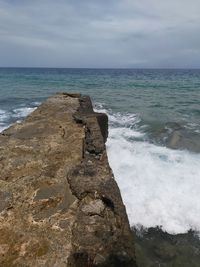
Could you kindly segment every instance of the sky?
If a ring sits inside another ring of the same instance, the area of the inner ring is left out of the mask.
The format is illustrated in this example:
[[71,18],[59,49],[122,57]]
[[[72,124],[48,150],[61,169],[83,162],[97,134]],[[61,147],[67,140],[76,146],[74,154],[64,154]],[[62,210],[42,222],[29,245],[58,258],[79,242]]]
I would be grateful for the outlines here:
[[109,68],[200,68],[200,0],[78,0],[0,0],[0,67],[34,67]]

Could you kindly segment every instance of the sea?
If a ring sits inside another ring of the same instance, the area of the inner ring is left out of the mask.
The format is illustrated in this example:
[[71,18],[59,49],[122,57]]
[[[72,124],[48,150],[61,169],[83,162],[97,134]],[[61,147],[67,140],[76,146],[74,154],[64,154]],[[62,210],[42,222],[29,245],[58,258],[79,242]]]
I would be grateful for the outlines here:
[[180,69],[64,69],[42,68],[0,68],[0,132],[15,122],[19,122],[37,107],[49,96],[57,92],[79,92],[91,96],[95,110],[107,113],[109,117],[109,136],[106,144],[109,162],[119,186],[131,226],[139,228],[161,227],[166,232],[170,234],[187,233],[190,229],[200,233],[200,70]]

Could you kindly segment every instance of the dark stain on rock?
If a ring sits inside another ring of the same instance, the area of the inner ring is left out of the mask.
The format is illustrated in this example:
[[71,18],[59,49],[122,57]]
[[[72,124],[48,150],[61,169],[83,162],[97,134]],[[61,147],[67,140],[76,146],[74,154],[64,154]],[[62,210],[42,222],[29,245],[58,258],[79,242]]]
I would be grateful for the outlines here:
[[28,253],[33,254],[37,257],[41,257],[47,254],[49,250],[49,244],[47,240],[42,239],[39,243],[34,243],[30,245],[28,249]]
[[112,201],[111,199],[110,201],[110,199],[106,197],[102,197],[102,201],[103,201],[105,205],[114,211],[114,207],[115,209],[114,204]]
[[34,219],[35,221],[39,221],[49,217],[58,212],[63,212],[67,210],[74,201],[75,200],[73,196],[69,194],[71,193],[67,187],[67,183],[64,187],[63,184],[56,184],[54,185],[50,185],[44,186],[38,190],[34,199],[34,206],[35,206],[33,214],[34,214]]
[[0,212],[4,211],[3,210],[11,208],[12,204],[12,194],[8,192],[6,192],[0,191]]
[[66,220],[61,220],[59,223],[59,227],[63,229],[67,229],[65,228],[69,227],[69,222]]

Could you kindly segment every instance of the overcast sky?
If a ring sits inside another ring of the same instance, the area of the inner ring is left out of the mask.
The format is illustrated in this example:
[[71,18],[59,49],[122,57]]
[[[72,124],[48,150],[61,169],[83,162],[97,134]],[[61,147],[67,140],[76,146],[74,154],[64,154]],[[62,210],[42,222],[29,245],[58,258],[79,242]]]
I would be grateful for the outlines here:
[[152,68],[184,68],[191,67],[196,68],[200,67],[200,0],[0,0],[0,66],[39,67],[81,67]]

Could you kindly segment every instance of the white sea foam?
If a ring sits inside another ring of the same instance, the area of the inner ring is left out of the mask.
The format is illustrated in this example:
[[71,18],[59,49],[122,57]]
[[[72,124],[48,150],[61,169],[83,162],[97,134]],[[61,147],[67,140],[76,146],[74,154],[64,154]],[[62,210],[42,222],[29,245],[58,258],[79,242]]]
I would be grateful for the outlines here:
[[33,107],[24,107],[22,108],[18,108],[13,110],[14,112],[14,117],[21,117],[21,118],[25,117],[35,110],[36,108],[37,107],[31,108]]
[[9,114],[7,114],[5,110],[0,109],[0,132],[1,132],[6,128],[6,124],[5,126],[4,122],[7,118],[8,120]]
[[9,116],[9,112],[8,114],[5,110],[1,110],[0,108],[0,122],[6,121],[4,120],[7,119]]
[[[109,137],[107,143],[108,156],[110,164],[113,170],[121,192],[127,211],[130,223],[133,226],[141,225],[148,227],[162,226],[163,230],[173,234],[186,232],[190,229],[200,231],[200,203],[199,199],[200,193],[200,154],[195,154],[185,151],[174,150],[152,144],[139,138],[143,135],[134,124],[139,121],[136,115],[134,123],[134,116],[129,115],[126,120],[123,115],[117,114],[116,116],[112,114],[112,116],[109,116],[110,122]],[[131,118],[132,122],[127,121]]]
[[32,102],[31,104],[38,107],[41,103],[42,102],[34,101],[36,102]]
[[[0,109],[0,132],[1,132],[9,126],[11,121],[16,122],[20,122],[20,118],[21,119],[25,117],[36,109],[36,107],[22,107],[20,108],[14,109],[13,112],[11,112],[3,110]],[[18,119],[17,121],[15,120]]]
[[8,127],[4,125],[4,126],[0,124],[0,133],[5,129]]

